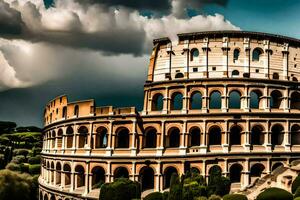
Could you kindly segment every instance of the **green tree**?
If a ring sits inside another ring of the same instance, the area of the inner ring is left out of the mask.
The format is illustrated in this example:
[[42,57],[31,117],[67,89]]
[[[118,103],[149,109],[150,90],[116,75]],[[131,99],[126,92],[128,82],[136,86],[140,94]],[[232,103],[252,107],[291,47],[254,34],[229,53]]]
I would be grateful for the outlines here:
[[258,195],[257,200],[293,200],[293,195],[287,191],[279,188],[269,188],[267,189]]
[[182,200],[182,194],[183,184],[183,180],[181,183],[179,176],[178,177],[177,173],[173,173],[171,177],[170,183],[170,187],[169,198],[171,200]]

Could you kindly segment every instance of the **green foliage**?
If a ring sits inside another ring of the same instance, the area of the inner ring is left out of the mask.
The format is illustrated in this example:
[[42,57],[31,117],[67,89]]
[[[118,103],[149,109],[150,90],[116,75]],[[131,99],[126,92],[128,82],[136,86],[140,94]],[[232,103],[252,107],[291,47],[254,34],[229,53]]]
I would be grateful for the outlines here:
[[36,164],[32,165],[29,165],[29,173],[32,174],[40,174],[40,170],[41,166],[40,164]]
[[18,156],[14,156],[11,162],[18,164],[24,163],[26,160],[25,156],[23,155],[16,155]]
[[38,156],[28,158],[28,163],[31,164],[40,164],[41,162],[41,156],[40,155],[36,155]]
[[240,194],[228,194],[224,196],[223,195],[223,200],[248,200],[247,196]]
[[208,189],[208,196],[209,196],[213,194],[220,195],[218,196],[223,196],[229,193],[231,184],[230,179],[226,177],[223,177],[221,173],[218,168],[214,168],[216,169],[213,169],[210,175],[208,185],[207,191]]
[[36,147],[36,146],[32,148],[32,156],[35,156],[40,154],[42,150],[42,148],[38,147]]
[[17,200],[37,200],[36,195],[37,187],[36,183],[33,182],[33,178],[30,175],[26,174],[21,174],[7,170],[1,170],[0,173],[0,200],[6,200],[10,199]]
[[13,163],[8,163],[5,168],[12,171],[21,171],[21,168],[19,164]]
[[182,193],[183,183],[181,183],[179,176],[175,173],[173,173],[171,177],[170,186],[169,199],[176,200],[181,200],[182,198]]
[[207,200],[207,197],[203,196],[198,197],[194,198],[194,200]]
[[41,132],[42,130],[43,129],[33,126],[29,126],[25,127],[17,127],[16,130],[18,132]]
[[300,200],[300,197],[296,197],[296,198],[293,199],[295,200]]
[[21,163],[20,165],[20,169],[22,173],[29,173],[29,165],[27,164]]
[[223,199],[219,196],[214,194],[210,196],[208,200],[221,200]]
[[169,193],[170,192],[167,191],[163,192],[163,200],[169,200]]
[[144,198],[144,200],[163,200],[163,194],[159,192],[153,192],[155,193],[151,193]]
[[15,122],[4,121],[0,121],[0,135],[4,133],[10,133],[14,131],[16,127],[17,126]]
[[131,199],[137,198],[137,199],[141,197],[141,188],[140,183],[131,181],[131,180],[124,178],[118,178],[120,179],[116,179],[113,183],[107,183],[102,185],[101,187],[100,198],[98,199],[103,200],[108,200],[106,199],[115,200],[133,200]]
[[23,155],[26,159],[26,157],[29,153],[29,150],[25,149],[15,149],[14,151],[13,149],[13,154],[16,155]]
[[300,197],[300,187],[298,187],[295,192],[294,194],[294,198],[299,197]]
[[287,191],[279,188],[269,188],[267,189],[258,195],[257,200],[291,200],[293,199],[293,195]]
[[295,193],[297,189],[300,185],[300,175],[298,175],[295,179],[292,184],[292,188],[291,188],[293,195]]

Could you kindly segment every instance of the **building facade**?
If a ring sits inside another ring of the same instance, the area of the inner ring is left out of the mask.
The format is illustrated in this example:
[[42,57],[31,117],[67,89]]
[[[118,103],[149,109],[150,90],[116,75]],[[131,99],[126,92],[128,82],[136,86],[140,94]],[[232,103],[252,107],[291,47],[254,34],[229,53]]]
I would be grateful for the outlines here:
[[217,31],[182,34],[178,34],[178,41],[172,42],[167,38],[155,39],[150,61],[147,78],[144,88],[144,98],[143,109],[140,113],[133,107],[126,108],[96,107],[94,100],[69,102],[66,96],[57,97],[46,105],[44,116],[44,126],[41,175],[39,179],[40,187],[40,199],[47,200],[98,199],[99,193],[98,182],[111,182],[116,178],[123,176],[141,182],[143,190],[163,191],[169,187],[172,173],[184,174],[188,170],[195,170],[207,178],[212,168],[219,168],[224,175],[229,177],[232,183],[232,190],[242,190],[279,167],[289,165],[300,157],[300,93],[299,89],[300,71],[300,40],[271,34],[237,31]]

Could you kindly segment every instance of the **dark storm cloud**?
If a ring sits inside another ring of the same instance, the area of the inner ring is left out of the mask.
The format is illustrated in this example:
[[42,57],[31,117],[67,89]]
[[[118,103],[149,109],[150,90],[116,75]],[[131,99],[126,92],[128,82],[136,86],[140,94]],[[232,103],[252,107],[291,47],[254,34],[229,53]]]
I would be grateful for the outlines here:
[[0,34],[3,35],[18,35],[22,33],[22,30],[24,26],[24,24],[21,17],[21,13],[18,11],[12,8],[11,8],[9,4],[1,0],[0,1]]

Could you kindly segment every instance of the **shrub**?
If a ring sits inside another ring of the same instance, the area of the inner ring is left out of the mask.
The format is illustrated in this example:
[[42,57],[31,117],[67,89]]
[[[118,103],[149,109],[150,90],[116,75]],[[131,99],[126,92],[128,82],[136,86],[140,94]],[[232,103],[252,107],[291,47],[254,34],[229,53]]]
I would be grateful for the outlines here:
[[228,194],[224,196],[223,195],[223,200],[248,200],[247,196],[240,194]]
[[40,174],[40,170],[41,166],[40,164],[36,164],[32,165],[29,165],[29,173],[32,174]]
[[33,156],[39,155],[41,153],[42,149],[43,148],[37,147],[33,147],[32,150]]
[[300,197],[296,197],[296,198],[293,199],[295,200],[300,200]]
[[26,157],[29,153],[29,150],[25,149],[15,149],[13,152],[13,153],[16,157],[16,155],[21,155],[25,156],[26,159]]
[[298,187],[295,192],[294,194],[294,198],[299,197],[300,197],[300,187]]
[[19,164],[13,163],[8,163],[5,168],[12,171],[21,171],[21,168]]
[[28,160],[28,163],[31,164],[40,164],[41,162],[41,157],[42,156],[38,155],[34,157],[30,157]]
[[163,194],[163,200],[169,200],[169,192],[167,191],[166,190]]
[[267,189],[258,195],[257,200],[293,200],[293,195],[287,191],[279,188],[269,188]]
[[22,173],[29,173],[29,165],[27,164],[21,163],[20,165],[20,169]]
[[21,155],[18,155],[14,157],[13,158],[11,162],[18,164],[24,163],[26,161],[25,156]]
[[208,200],[222,200],[222,198],[220,196],[216,195],[211,195]]
[[198,197],[194,198],[194,200],[207,200],[207,197],[203,196]]
[[295,179],[292,184],[292,188],[291,188],[293,195],[295,193],[297,189],[300,185],[300,175],[298,175]]
[[155,193],[151,193],[144,198],[144,200],[163,200],[163,194],[159,192],[153,192]]

